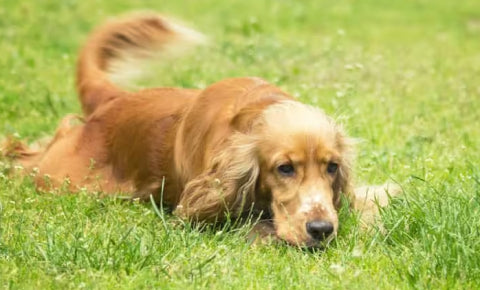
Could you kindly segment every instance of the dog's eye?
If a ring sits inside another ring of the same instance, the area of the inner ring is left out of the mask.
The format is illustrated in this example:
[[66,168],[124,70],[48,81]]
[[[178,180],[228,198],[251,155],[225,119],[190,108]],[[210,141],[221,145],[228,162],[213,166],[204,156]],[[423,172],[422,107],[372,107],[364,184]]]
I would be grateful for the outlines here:
[[277,169],[280,174],[284,176],[293,176],[295,172],[294,168],[292,164],[283,164],[279,166],[278,165]]
[[328,163],[327,168],[327,172],[331,174],[337,173],[336,172],[338,169],[338,164],[333,162],[329,162],[331,163]]

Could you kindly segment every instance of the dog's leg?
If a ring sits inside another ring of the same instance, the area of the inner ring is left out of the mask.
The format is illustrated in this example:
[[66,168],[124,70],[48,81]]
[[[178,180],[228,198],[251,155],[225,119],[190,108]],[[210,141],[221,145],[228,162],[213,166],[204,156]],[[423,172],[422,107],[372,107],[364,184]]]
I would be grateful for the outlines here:
[[29,168],[36,163],[36,162],[41,156],[43,150],[30,147],[23,142],[13,137],[9,137],[3,141],[0,147],[0,157],[6,159],[14,165],[14,168]]
[[388,182],[382,185],[362,186],[354,189],[354,194],[353,207],[360,212],[360,218],[362,225],[366,226],[370,225],[374,223],[379,213],[379,207],[384,207],[388,205],[389,201],[389,197],[397,196],[402,192],[401,188],[396,184]]

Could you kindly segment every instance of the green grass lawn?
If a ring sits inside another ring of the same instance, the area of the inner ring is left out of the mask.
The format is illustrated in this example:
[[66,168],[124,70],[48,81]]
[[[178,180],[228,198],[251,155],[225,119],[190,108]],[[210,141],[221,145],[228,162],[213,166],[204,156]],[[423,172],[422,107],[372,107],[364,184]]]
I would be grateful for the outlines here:
[[361,139],[355,170],[357,184],[376,184],[392,178],[404,188],[405,194],[381,213],[385,231],[361,229],[354,214],[343,213],[339,236],[325,252],[310,252],[278,244],[251,246],[246,242],[247,227],[196,229],[169,214],[159,215],[151,204],[134,203],[115,198],[101,198],[87,193],[60,196],[35,191],[31,180],[7,177],[8,163],[0,161],[0,287],[16,289],[115,288],[187,288],[326,289],[480,288],[480,2],[476,0],[454,1],[329,0],[155,1],[34,0],[26,1],[0,0],[0,137],[15,133],[29,141],[51,134],[63,114],[81,111],[74,88],[74,74],[77,51],[91,29],[109,17],[133,10],[157,10],[183,20],[209,36],[211,44],[184,58],[163,63],[140,85],[202,87],[226,77],[239,76],[260,76],[298,97],[305,102],[320,107],[345,125],[350,135]]

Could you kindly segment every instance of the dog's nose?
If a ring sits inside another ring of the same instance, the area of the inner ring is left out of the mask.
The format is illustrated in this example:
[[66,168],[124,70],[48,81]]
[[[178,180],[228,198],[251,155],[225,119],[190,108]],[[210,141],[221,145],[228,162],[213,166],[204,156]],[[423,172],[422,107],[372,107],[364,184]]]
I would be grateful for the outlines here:
[[306,223],[306,229],[309,235],[313,238],[317,240],[322,240],[326,238],[333,233],[334,229],[334,227],[332,223],[327,221],[319,220],[315,220]]

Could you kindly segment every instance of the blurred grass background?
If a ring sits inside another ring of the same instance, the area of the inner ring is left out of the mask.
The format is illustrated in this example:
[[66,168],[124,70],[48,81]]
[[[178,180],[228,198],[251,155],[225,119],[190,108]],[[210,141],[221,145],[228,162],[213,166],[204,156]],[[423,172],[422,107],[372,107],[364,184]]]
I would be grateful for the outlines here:
[[390,178],[400,183],[406,194],[381,213],[386,230],[361,231],[354,216],[345,214],[340,236],[327,251],[311,253],[280,245],[249,247],[245,241],[246,227],[226,231],[211,229],[201,232],[181,223],[168,214],[164,225],[149,205],[123,202],[116,199],[101,199],[87,194],[56,196],[35,192],[29,180],[6,177],[8,163],[0,163],[0,287],[16,289],[71,288],[260,288],[265,289],[346,288],[350,289],[459,288],[478,289],[480,281],[480,212],[480,133],[480,2],[475,0],[453,1],[322,0],[288,1],[247,0],[239,1],[192,0],[188,1],[49,1],[20,1],[0,0],[0,136],[16,134],[29,141],[51,134],[63,114],[80,111],[74,88],[74,76],[77,51],[91,29],[110,17],[134,10],[156,10],[180,19],[210,37],[211,44],[183,58],[163,62],[139,86],[178,86],[202,88],[223,78],[237,76],[259,76],[277,85],[306,103],[320,107],[344,124],[351,136],[361,139],[355,171],[358,184],[380,183]]

